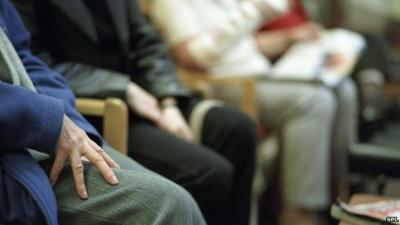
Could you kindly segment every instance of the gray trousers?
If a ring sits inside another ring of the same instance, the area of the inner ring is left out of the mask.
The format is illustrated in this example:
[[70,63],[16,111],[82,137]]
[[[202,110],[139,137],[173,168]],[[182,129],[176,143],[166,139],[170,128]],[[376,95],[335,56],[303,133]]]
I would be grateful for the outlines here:
[[70,169],[65,168],[58,182],[54,188],[59,210],[59,220],[61,225],[140,225],[205,225],[205,222],[197,205],[189,193],[177,185],[146,169],[134,161],[120,154],[107,146],[105,150],[122,168],[113,170],[120,181],[119,185],[113,186],[106,184],[102,177],[95,168],[91,168],[85,176],[89,196],[89,200],[82,200],[76,195],[73,184],[73,178]]
[[[260,118],[270,129],[279,128],[281,132],[282,144],[282,189],[284,208],[326,209],[330,203],[331,153],[344,158],[349,145],[356,141],[357,95],[355,86],[351,80],[346,80],[334,90],[330,89],[318,84],[294,82],[274,82],[269,80],[258,82],[257,99]],[[228,103],[237,104],[238,91],[218,88],[217,92],[218,98],[225,99]],[[340,170],[342,176],[347,170],[346,160],[338,160],[342,164],[333,166]]]

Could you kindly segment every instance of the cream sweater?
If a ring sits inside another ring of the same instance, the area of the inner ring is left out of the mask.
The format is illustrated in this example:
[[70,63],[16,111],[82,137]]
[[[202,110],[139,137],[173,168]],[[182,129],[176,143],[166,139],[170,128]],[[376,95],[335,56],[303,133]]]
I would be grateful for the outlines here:
[[[152,21],[161,32],[168,45],[172,47],[188,39],[206,34],[211,33],[218,27],[223,27],[231,22],[232,17],[235,11],[239,11],[239,3],[235,0],[149,0],[149,15]],[[244,76],[266,74],[270,69],[270,62],[259,52],[254,38],[253,33],[257,27],[249,27],[249,29],[237,30],[241,33],[232,42],[232,38],[229,44],[224,43],[223,39],[215,45],[218,47],[224,46],[222,54],[219,54],[212,64],[207,65],[208,72],[215,75]]]

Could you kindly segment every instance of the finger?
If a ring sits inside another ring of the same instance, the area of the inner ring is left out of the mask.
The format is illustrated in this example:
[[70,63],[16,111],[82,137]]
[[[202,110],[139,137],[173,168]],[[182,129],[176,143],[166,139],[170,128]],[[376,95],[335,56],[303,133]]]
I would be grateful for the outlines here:
[[182,129],[182,135],[183,135],[185,140],[189,142],[192,142],[193,140],[193,135],[190,129],[186,126],[185,125]]
[[193,142],[194,140],[193,132],[189,129],[187,129],[187,134],[188,140],[189,142]]
[[58,151],[55,159],[51,169],[49,177],[51,182],[53,186],[55,185],[62,170],[64,166],[66,160],[68,156],[63,152],[65,151]]
[[112,170],[106,162],[102,155],[96,152],[96,150],[89,145],[91,144],[86,144],[86,148],[85,155],[93,165],[97,168],[104,178],[109,184],[116,185],[118,184],[118,180]]
[[160,129],[167,130],[166,122],[165,121],[164,117],[161,117],[161,118],[158,124],[156,124]]
[[87,199],[88,195],[84,179],[84,166],[82,162],[81,157],[77,151],[73,151],[70,156],[71,163],[71,167],[73,174],[75,186],[76,191],[79,197],[83,199]]
[[171,133],[175,133],[173,132],[172,131],[172,127],[171,129],[170,123],[171,123],[167,115],[166,114],[162,114],[162,115],[158,124],[156,125],[160,128]]
[[84,162],[89,162],[89,161],[85,156],[81,156],[81,160]]
[[92,148],[94,148],[96,152],[102,156],[108,165],[112,168],[120,168],[120,167],[105,151],[93,141],[91,140],[89,140],[89,144],[90,144]]
[[155,109],[147,111],[148,119],[149,119],[155,123],[155,124],[159,124],[161,121],[161,113],[156,107]]
[[168,122],[165,122],[165,130],[170,133],[182,138],[183,138],[183,137],[181,133],[180,128],[174,125],[168,124]]
[[147,119],[148,119],[158,125],[160,123],[161,119],[161,113],[157,107],[153,105],[146,105],[148,106],[138,112],[138,114],[142,116]]
[[170,132],[173,133],[180,138],[186,140],[187,142],[187,138],[184,130],[184,127],[180,126],[175,128]]

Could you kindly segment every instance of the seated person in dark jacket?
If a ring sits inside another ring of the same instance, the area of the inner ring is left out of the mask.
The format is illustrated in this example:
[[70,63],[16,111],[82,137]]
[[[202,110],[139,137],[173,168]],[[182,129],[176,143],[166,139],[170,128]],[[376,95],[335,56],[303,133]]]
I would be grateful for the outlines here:
[[116,95],[126,100],[131,110],[129,146],[129,155],[150,169],[159,173],[186,188],[196,199],[209,224],[233,224],[244,225],[248,223],[250,203],[250,197],[254,163],[255,133],[254,123],[242,113],[226,107],[221,107],[221,103],[213,101],[202,101],[191,96],[181,85],[177,78],[175,67],[169,58],[167,49],[141,14],[137,1],[118,0],[120,1],[62,0],[39,1],[31,0],[14,0],[34,33],[36,53],[48,52],[47,59],[52,60],[51,66],[65,76],[77,96],[102,98]]
[[74,96],[61,76],[48,68],[45,64],[32,54],[29,49],[29,34],[24,27],[14,8],[8,0],[0,0],[0,158],[0,224],[46,225],[69,224],[84,224],[88,225],[103,224],[137,225],[142,224],[162,225],[167,224],[181,225],[186,224],[206,225],[200,211],[191,196],[181,187],[149,171],[127,157],[121,155],[106,145],[99,134],[76,110]]

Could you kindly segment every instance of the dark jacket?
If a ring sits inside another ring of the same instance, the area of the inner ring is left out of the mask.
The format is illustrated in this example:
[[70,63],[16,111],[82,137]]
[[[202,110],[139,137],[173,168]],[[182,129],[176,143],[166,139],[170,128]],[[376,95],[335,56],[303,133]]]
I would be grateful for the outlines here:
[[25,148],[32,148],[52,155],[56,148],[63,121],[63,114],[67,115],[80,127],[88,133],[97,143],[102,144],[101,137],[96,131],[75,109],[75,98],[64,80],[59,74],[52,71],[41,61],[30,52],[29,47],[30,38],[14,8],[8,0],[0,0],[0,25],[12,43],[22,61],[38,92],[33,92],[22,87],[0,82],[0,218],[0,223],[13,224],[34,224],[43,216],[49,225],[57,225],[57,211],[55,198],[50,184],[46,175],[36,161],[31,157]]
[[[161,41],[154,30],[143,16],[136,0],[105,0],[108,13],[104,13],[104,18],[98,19],[93,18],[90,8],[81,0],[13,0],[17,5],[17,7],[31,25],[32,30],[38,29],[38,34],[34,39],[38,40],[35,45],[37,52],[49,51],[53,66],[65,76],[71,83],[72,88],[78,96],[101,97],[111,96],[124,97],[127,80],[127,75],[133,81],[158,98],[173,96],[178,97],[188,97],[188,92],[180,83],[176,75],[175,66],[170,59],[167,47]],[[115,48],[108,48],[99,40],[98,29],[104,19],[109,19],[115,25],[114,32],[108,32],[109,37],[113,35],[116,43],[112,43]],[[33,3],[34,14],[28,10],[28,5]],[[33,19],[37,20],[37,24],[32,24]]]

